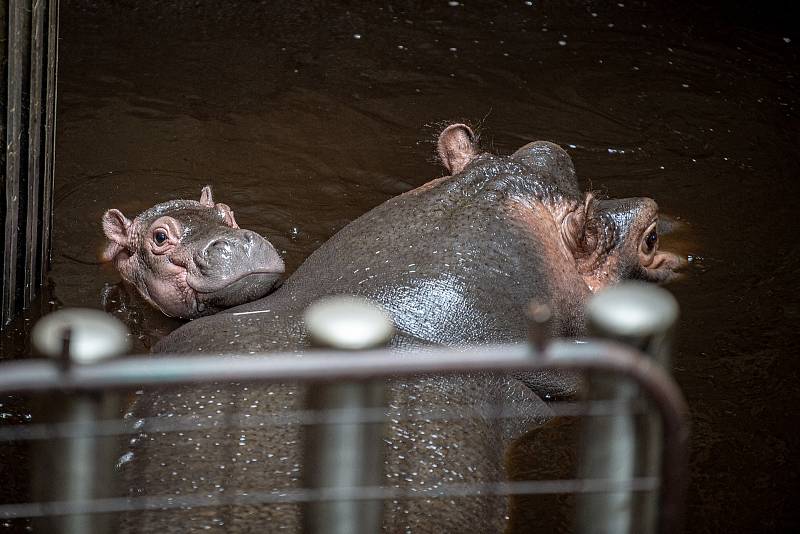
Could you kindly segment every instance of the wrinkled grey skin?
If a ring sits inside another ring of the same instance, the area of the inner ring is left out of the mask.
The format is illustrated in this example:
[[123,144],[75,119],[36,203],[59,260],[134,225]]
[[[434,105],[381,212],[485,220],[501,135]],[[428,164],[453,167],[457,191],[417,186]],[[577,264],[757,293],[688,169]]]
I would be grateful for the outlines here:
[[170,317],[189,319],[212,314],[224,309],[259,298],[271,291],[284,271],[284,263],[270,242],[254,232],[239,228],[232,211],[226,204],[214,203],[210,187],[202,189],[200,201],[174,200],[154,206],[131,221],[116,209],[108,210],[102,218],[103,230],[109,242],[103,257],[107,261],[112,261],[124,280],[133,285],[146,300]]
[[[655,226],[655,205],[651,200],[599,201],[580,192],[569,156],[557,146],[541,142],[529,144],[508,158],[478,153],[475,135],[463,124],[445,129],[439,140],[439,156],[452,174],[392,199],[352,222],[311,255],[282,287],[269,296],[216,315],[188,323],[159,342],[155,352],[200,352],[207,353],[285,351],[302,355],[308,346],[301,314],[312,301],[329,294],[356,294],[378,301],[394,319],[398,332],[390,344],[400,352],[437,344],[452,345],[520,341],[525,338],[524,310],[532,298],[553,308],[553,335],[574,336],[583,334],[583,304],[592,291],[623,278],[668,279],[679,259],[656,251],[650,228]],[[440,485],[503,480],[503,455],[512,440],[543,421],[549,413],[537,394],[570,394],[576,385],[569,377],[543,374],[525,377],[526,384],[508,376],[422,377],[416,380],[391,383],[385,448],[387,485],[413,491]],[[297,488],[303,437],[298,425],[288,424],[240,431],[215,429],[179,434],[141,434],[122,468],[135,495],[213,495]],[[197,421],[223,424],[225,411],[243,412],[245,421],[264,414],[286,414],[301,406],[302,389],[291,385],[250,386],[224,385],[149,394],[140,399],[132,416],[189,417]],[[452,499],[414,499],[385,502],[385,532],[501,532],[508,512],[505,498],[483,496]],[[151,513],[130,516],[127,528],[132,531],[169,530],[177,525],[231,532],[297,531],[299,507],[254,505],[189,511],[183,515]],[[488,412],[495,402],[527,415],[518,419],[494,420]],[[469,413],[469,406],[481,412],[475,417],[425,421],[434,413]],[[420,420],[408,421],[403,416],[419,416]]]

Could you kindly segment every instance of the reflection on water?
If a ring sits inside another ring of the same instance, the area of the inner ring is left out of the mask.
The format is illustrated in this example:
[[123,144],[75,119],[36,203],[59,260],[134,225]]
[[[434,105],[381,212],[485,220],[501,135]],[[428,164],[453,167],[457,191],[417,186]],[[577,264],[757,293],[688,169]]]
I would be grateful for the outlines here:
[[[684,226],[665,239],[664,246],[691,258],[687,277],[670,287],[683,307],[674,371],[690,402],[693,417],[692,466],[688,525],[691,532],[741,532],[789,529],[798,473],[790,452],[800,445],[792,424],[799,391],[790,327],[800,315],[794,288],[800,265],[793,229],[798,174],[797,39],[774,28],[781,16],[755,18],[724,5],[653,5],[637,2],[511,2],[485,6],[470,2],[306,3],[246,2],[95,3],[88,0],[62,1],[60,88],[53,263],[54,303],[100,307],[118,279],[110,267],[96,262],[103,243],[99,225],[101,213],[112,206],[132,214],[170,198],[195,198],[202,185],[212,184],[217,199],[234,207],[239,223],[266,236],[286,258],[289,272],[339,228],[380,202],[442,174],[432,158],[435,136],[446,121],[465,119],[478,127],[485,148],[507,154],[529,140],[547,139],[568,147],[584,186],[616,197],[649,196]],[[23,336],[3,339],[3,356],[26,352]],[[14,329],[25,334],[23,318]]]

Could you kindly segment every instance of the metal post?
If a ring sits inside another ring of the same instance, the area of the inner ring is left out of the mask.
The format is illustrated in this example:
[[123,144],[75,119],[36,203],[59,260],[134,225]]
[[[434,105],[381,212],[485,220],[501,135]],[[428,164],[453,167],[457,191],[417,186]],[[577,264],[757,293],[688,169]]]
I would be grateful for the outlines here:
[[[308,386],[306,409],[337,419],[307,426],[305,441],[304,479],[308,488],[319,492],[319,500],[306,504],[303,513],[304,532],[318,534],[366,534],[380,531],[383,504],[380,500],[350,499],[339,497],[336,492],[381,485],[383,481],[383,425],[374,423],[358,423],[361,410],[385,406],[385,386],[382,382],[313,383]],[[392,322],[382,310],[368,301],[351,297],[334,297],[317,302],[308,309],[305,316],[306,327],[313,346],[355,351],[375,348],[385,345],[393,334]]]
[[[596,295],[587,306],[588,327],[592,335],[615,340],[631,345],[664,366],[668,366],[670,338],[678,315],[678,304],[669,292],[654,285],[637,282],[628,282],[608,289]],[[587,417],[584,428],[580,472],[581,478],[605,480],[623,486],[635,476],[658,476],[661,438],[661,421],[649,411],[644,420],[625,413],[607,416]],[[656,491],[638,494],[626,489],[601,493],[590,493],[581,495],[578,508],[578,532],[583,534],[616,533],[648,534],[655,531],[658,497]],[[610,400],[620,402],[621,408],[642,398],[639,389],[632,381],[595,373],[587,380],[587,395],[590,400]]]
[[552,311],[548,305],[537,302],[531,302],[527,310],[528,328],[528,339],[532,347],[536,349],[538,354],[542,354],[545,350],[549,341],[550,335],[550,325],[552,321]]
[[[79,507],[94,499],[118,496],[114,481],[114,464],[119,452],[119,440],[115,437],[101,437],[91,434],[96,421],[120,418],[123,400],[117,392],[75,392],[63,391],[43,398],[43,404],[38,411],[49,421],[70,427],[69,436],[56,436],[36,443],[34,450],[34,494],[37,501],[42,503],[46,511],[48,502],[69,502]],[[46,316],[38,322],[33,332],[33,344],[40,353],[58,359],[61,372],[70,373],[74,365],[89,365],[118,356],[129,349],[129,336],[126,328],[121,322],[100,311],[84,309],[64,309]],[[113,514],[97,515],[76,513],[67,515],[56,515],[34,520],[34,527],[37,532],[52,532],[58,534],[97,534],[116,531],[116,518]]]

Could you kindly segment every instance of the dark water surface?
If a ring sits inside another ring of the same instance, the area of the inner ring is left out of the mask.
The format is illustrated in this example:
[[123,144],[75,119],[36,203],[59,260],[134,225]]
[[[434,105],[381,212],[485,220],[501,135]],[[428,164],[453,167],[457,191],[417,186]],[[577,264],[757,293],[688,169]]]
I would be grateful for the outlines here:
[[[797,407],[800,401],[794,332],[800,313],[796,290],[800,261],[796,236],[800,138],[798,126],[798,40],[786,14],[712,4],[623,2],[464,2],[251,2],[98,2],[62,0],[52,305],[103,307],[103,294],[119,280],[111,268],[97,263],[103,241],[99,221],[104,210],[115,207],[130,216],[170,198],[198,198],[202,185],[212,184],[216,199],[233,207],[239,224],[267,236],[283,254],[290,271],[339,228],[386,199],[443,174],[432,157],[436,135],[447,121],[467,120],[481,131],[483,148],[506,154],[533,139],[552,140],[569,150],[584,186],[616,196],[649,196],[686,226],[662,244],[690,258],[686,278],[670,286],[683,308],[673,368],[692,409],[692,451],[687,532],[792,532],[797,526]],[[5,357],[26,352],[22,319],[2,340]],[[12,401],[1,409],[5,419],[25,419]]]

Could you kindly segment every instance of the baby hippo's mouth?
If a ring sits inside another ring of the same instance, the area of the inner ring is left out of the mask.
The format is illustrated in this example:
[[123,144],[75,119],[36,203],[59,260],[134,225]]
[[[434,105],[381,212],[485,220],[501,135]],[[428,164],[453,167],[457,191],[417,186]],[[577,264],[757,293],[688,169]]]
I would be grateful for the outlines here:
[[255,285],[268,284],[278,279],[283,272],[283,269],[265,269],[243,272],[235,276],[225,277],[199,276],[187,276],[187,283],[192,290],[199,294],[208,296],[223,292],[235,291],[244,287]]
[[642,278],[648,281],[659,283],[666,283],[674,280],[682,276],[678,271],[687,266],[687,261],[681,257],[670,252],[658,250],[649,265],[642,266],[643,274]]
[[271,292],[280,280],[281,272],[255,272],[245,273],[236,279],[231,281],[226,285],[210,291],[201,291],[196,288],[198,310],[201,314],[206,315],[217,312],[223,309],[235,306],[261,298]]
[[[187,274],[186,283],[195,293],[195,309],[198,316],[216,313],[224,309],[246,303],[260,298],[271,292],[276,286],[285,269],[283,262],[275,250],[271,248],[262,252],[261,261],[255,262],[250,258],[239,258],[239,262],[226,263],[213,270],[201,269]],[[239,268],[231,272],[230,266],[240,262]],[[245,269],[242,264],[253,266]]]

